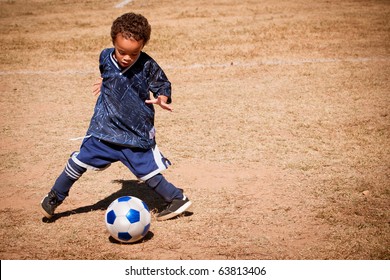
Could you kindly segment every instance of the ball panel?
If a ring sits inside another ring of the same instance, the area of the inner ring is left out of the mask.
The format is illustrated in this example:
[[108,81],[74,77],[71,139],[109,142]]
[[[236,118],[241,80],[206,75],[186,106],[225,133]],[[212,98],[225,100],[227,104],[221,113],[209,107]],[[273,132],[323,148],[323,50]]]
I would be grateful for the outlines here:
[[129,242],[132,238],[132,236],[127,232],[119,232],[117,236],[121,241],[124,241]]
[[126,202],[131,200],[132,198],[129,196],[125,196],[118,198],[117,201],[120,202]]
[[117,232],[124,232],[129,230],[130,224],[125,216],[117,216],[117,217],[114,222],[113,226],[114,226]]
[[146,235],[149,231],[150,227],[150,223],[145,226],[143,231],[141,235],[144,237],[145,235],[146,237]]
[[107,223],[112,225],[114,222],[116,218],[116,214],[115,214],[114,210],[110,210],[106,215],[106,221]]
[[142,201],[142,205],[143,205],[145,210],[148,212],[150,212],[150,211],[148,207],[145,202]]
[[136,225],[130,227],[128,231],[130,235],[131,235],[136,238],[137,237],[142,236],[142,231],[143,233],[144,228],[142,224],[136,223],[138,224],[134,224]]
[[140,221],[140,213],[139,211],[132,208],[131,208],[126,215],[126,216],[128,220],[131,224],[136,223]]
[[146,225],[151,223],[151,217],[150,212],[145,209],[142,209],[144,210],[140,212],[141,216],[140,222],[144,225]]
[[129,208],[131,208],[127,202],[128,201],[120,202],[119,201],[114,205],[113,205],[112,209],[114,210],[116,215],[119,216],[125,216],[129,210]]

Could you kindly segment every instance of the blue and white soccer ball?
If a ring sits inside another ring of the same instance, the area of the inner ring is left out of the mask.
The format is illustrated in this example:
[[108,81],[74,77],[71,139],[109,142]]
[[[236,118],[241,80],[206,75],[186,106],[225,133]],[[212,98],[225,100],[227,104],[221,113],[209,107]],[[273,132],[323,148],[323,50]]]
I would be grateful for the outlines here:
[[125,243],[132,243],[140,240],[145,237],[149,230],[151,221],[151,215],[148,207],[141,199],[131,196],[123,196],[113,201],[106,210],[105,219],[107,229],[112,237],[118,241]]

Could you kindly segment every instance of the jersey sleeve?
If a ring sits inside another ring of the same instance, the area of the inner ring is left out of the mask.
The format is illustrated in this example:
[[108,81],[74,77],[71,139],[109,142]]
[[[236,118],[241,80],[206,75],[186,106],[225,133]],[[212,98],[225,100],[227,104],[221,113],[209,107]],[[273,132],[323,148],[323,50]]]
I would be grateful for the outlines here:
[[168,104],[172,102],[171,93],[171,84],[166,75],[159,65],[153,60],[150,62],[149,83],[149,90],[154,94],[152,95],[156,98],[161,95],[168,97],[167,104],[168,102]]
[[105,49],[100,53],[99,60],[99,68],[102,78],[103,76],[103,74],[108,64],[108,60],[110,59],[110,56],[113,51],[112,47],[107,49]]

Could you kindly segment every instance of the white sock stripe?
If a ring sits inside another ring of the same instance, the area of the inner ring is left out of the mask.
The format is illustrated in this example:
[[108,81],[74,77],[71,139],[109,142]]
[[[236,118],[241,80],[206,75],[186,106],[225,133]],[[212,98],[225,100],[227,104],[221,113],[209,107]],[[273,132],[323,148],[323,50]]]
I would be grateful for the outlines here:
[[77,171],[68,163],[67,166],[67,168],[69,171],[70,172],[76,176],[80,176],[83,174]]
[[80,177],[74,176],[74,175],[69,173],[66,171],[64,172],[68,175],[67,176],[75,180],[78,180],[79,178]]
[[75,176],[72,174],[68,172],[67,171],[66,169],[65,172],[70,178],[71,178],[75,180],[79,179],[79,177]]
[[69,168],[70,171],[76,175],[82,176],[81,175],[83,174],[79,172],[74,169],[69,163],[68,161],[67,168]]
[[82,174],[79,173],[74,170],[69,164],[70,163],[68,163],[65,168],[65,171],[67,175],[74,179],[76,179],[80,178]]

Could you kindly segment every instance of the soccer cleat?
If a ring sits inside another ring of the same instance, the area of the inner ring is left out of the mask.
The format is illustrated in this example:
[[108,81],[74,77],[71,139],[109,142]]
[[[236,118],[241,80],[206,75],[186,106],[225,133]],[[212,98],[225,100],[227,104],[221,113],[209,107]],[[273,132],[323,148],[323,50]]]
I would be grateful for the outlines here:
[[184,196],[183,200],[179,199],[175,199],[168,205],[166,209],[161,212],[157,215],[157,219],[158,221],[162,221],[173,218],[181,214],[185,211],[190,207],[192,203],[188,198]]
[[49,219],[53,217],[55,209],[63,202],[61,201],[59,201],[56,192],[53,190],[51,190],[43,199],[41,202],[41,210],[45,217],[46,217]]

